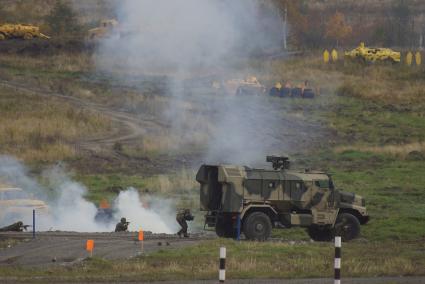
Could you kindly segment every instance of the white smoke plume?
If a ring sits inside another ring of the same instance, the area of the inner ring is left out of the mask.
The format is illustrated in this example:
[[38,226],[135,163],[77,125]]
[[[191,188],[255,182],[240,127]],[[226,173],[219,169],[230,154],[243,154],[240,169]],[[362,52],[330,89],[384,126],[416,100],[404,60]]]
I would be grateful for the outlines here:
[[[145,208],[138,193],[135,189],[129,189],[120,193],[112,207],[114,213],[110,222],[100,222],[95,220],[97,209],[95,205],[84,198],[87,190],[83,185],[70,179],[65,173],[61,166],[56,166],[44,172],[42,176],[43,180],[46,185],[42,185],[29,175],[28,171],[23,164],[11,157],[5,156],[0,156],[0,180],[3,184],[0,189],[7,185],[21,188],[25,194],[15,198],[12,193],[7,196],[0,196],[0,202],[13,202],[12,206],[20,202],[22,206],[37,199],[45,202],[48,206],[48,213],[37,209],[36,228],[41,231],[53,230],[87,232],[113,231],[116,223],[122,217],[126,217],[130,223],[129,230],[136,231],[140,229],[157,233],[173,233],[177,227],[174,221],[174,207],[171,201],[153,198],[149,196],[144,198],[150,206]],[[0,211],[0,226],[11,224],[20,220],[27,224],[31,224],[32,217],[30,208],[10,211],[10,206],[1,206]],[[32,206],[39,207],[40,203]]]
[[148,73],[157,70],[170,74],[192,72],[198,73],[202,70],[221,67],[227,70],[231,67],[226,60],[235,56],[239,57],[254,52],[278,47],[281,40],[280,21],[277,13],[257,0],[187,0],[183,1],[163,0],[124,0],[116,4],[119,26],[117,30],[120,36],[111,37],[102,42],[97,59],[98,67],[108,71],[121,67],[126,71],[137,70],[143,70]]
[[[260,76],[256,70],[239,70],[239,62],[246,62],[254,54],[279,50],[282,38],[282,22],[271,1],[249,0],[187,0],[183,1],[163,0],[125,0],[116,4],[116,11],[120,25],[116,35],[102,40],[95,56],[95,61],[99,71],[110,73],[125,82],[137,76],[143,79],[151,75],[166,75],[169,95],[175,100],[165,112],[159,115],[171,124],[170,134],[179,137],[172,147],[186,147],[190,145],[207,145],[204,158],[206,162],[220,162],[251,163],[264,161],[266,153],[281,153],[285,145],[276,142],[273,135],[278,131],[279,122],[277,117],[271,117],[275,107],[263,98],[227,98],[223,95],[216,98],[198,96],[195,107],[203,106],[198,114],[193,112],[193,108],[180,107],[183,101],[194,98],[189,96],[186,81],[196,82],[205,77],[216,77],[220,80],[241,79],[248,75]],[[204,89],[211,88],[209,82],[204,85]],[[197,138],[209,136],[201,141]]]

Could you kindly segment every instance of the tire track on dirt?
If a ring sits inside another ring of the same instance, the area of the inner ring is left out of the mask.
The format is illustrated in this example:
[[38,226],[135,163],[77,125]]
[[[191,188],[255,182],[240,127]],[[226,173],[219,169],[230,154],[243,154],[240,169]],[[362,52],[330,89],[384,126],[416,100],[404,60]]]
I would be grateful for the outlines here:
[[54,97],[70,103],[76,106],[100,113],[108,117],[115,125],[112,132],[99,137],[84,138],[77,144],[82,148],[88,150],[98,150],[98,149],[106,146],[110,146],[118,142],[122,143],[127,141],[127,143],[137,141],[149,133],[164,127],[165,126],[156,122],[154,117],[144,114],[144,117],[136,117],[132,114],[128,112],[84,100],[83,99],[49,91],[19,83],[0,80],[0,86],[13,89],[30,94],[34,94],[45,97]]

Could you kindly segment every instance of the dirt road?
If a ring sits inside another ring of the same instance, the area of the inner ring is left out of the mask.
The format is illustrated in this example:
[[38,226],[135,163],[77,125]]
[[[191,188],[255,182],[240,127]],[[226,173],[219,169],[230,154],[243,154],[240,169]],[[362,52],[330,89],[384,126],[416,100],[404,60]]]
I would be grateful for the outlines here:
[[57,93],[14,82],[0,80],[0,84],[1,86],[15,89],[25,93],[34,94],[45,97],[53,97],[61,99],[78,107],[87,109],[98,112],[110,118],[115,124],[112,131],[101,137],[91,137],[80,142],[80,146],[87,149],[97,150],[106,146],[110,146],[117,142],[126,142],[137,139],[155,129],[164,126],[158,124],[153,117],[146,115],[142,118],[136,117],[130,113],[95,103],[75,97]]
[[16,82],[8,81],[0,79],[0,86],[17,90],[24,93],[44,97],[47,99],[53,97],[69,103],[79,108],[85,109],[99,113],[109,118],[112,122],[112,130],[99,136],[84,137],[75,143],[76,149],[83,159],[78,159],[70,163],[72,167],[77,168],[82,172],[89,173],[116,171],[126,172],[130,174],[139,174],[142,172],[146,175],[152,175],[165,172],[183,167],[190,167],[192,163],[196,164],[199,159],[195,153],[188,157],[186,155],[170,156],[166,153],[157,155],[154,161],[147,156],[143,157],[134,157],[126,155],[119,151],[114,150],[114,145],[118,143],[122,145],[136,144],[140,144],[143,137],[149,137],[151,133],[156,133],[168,127],[157,119],[149,114],[138,115],[117,107],[113,107],[96,103],[76,97],[54,92],[44,89]]
[[[85,248],[87,239],[93,239],[95,243],[95,249],[93,255],[97,257],[114,260],[117,259],[129,259],[140,255],[141,251],[141,245],[137,240],[137,233],[87,233],[65,232],[44,232],[36,234],[36,239],[32,239],[31,233],[0,233],[0,240],[9,239],[20,240],[19,244],[0,250],[0,266],[26,266],[35,267],[72,265],[81,261],[89,256]],[[207,239],[210,237],[203,235],[194,235],[189,238],[179,238],[174,235],[158,234],[145,233],[144,249],[144,253],[148,254],[159,249],[172,249],[195,244],[201,239]]]

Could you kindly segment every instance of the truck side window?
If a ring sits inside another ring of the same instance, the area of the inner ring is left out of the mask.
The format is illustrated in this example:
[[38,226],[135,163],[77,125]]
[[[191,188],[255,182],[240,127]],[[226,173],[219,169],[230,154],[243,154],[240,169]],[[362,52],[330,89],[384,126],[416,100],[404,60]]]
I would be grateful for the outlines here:
[[327,180],[316,180],[315,183],[316,186],[320,188],[325,189],[325,188],[328,189],[329,187],[329,181]]

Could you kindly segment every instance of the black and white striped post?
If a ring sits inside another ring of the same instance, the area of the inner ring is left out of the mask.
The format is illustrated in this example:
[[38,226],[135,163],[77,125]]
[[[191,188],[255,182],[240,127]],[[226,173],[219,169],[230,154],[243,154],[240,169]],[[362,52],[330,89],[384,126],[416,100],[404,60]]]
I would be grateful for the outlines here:
[[335,239],[335,252],[334,271],[334,284],[340,284],[341,282],[341,275],[340,271],[341,267],[341,238],[340,236],[336,236]]
[[219,281],[220,283],[224,283],[225,281],[225,270],[226,252],[226,248],[224,247],[220,247],[220,253],[219,270]]

